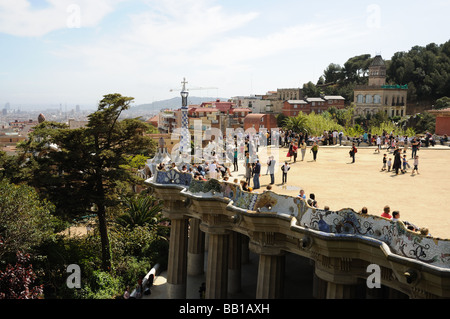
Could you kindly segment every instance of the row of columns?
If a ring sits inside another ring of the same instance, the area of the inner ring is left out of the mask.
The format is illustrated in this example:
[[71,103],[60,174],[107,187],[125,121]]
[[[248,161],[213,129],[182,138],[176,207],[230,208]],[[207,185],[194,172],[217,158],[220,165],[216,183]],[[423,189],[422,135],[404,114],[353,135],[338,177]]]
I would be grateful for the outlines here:
[[[238,293],[241,289],[241,265],[248,261],[248,237],[225,229],[211,227],[201,224],[200,220],[194,218],[189,220],[185,218],[172,218],[171,225],[167,278],[168,294],[169,299],[186,299],[186,289],[187,275],[199,275],[203,273],[204,267],[204,253],[207,249],[206,280],[206,286],[205,299],[226,299],[229,293]],[[282,276],[284,268],[284,256],[271,256],[260,254],[257,281],[256,299],[263,299],[280,298],[282,294]]]
[[[169,299],[186,299],[187,275],[197,276],[203,274],[204,270],[205,251],[208,251],[206,269],[206,286],[205,299],[227,299],[229,293],[238,293],[241,289],[241,265],[248,261],[248,237],[222,228],[209,227],[201,223],[199,219],[171,218],[171,228],[167,276],[168,294]],[[285,256],[281,252],[260,249],[253,245],[252,250],[259,254],[259,259],[256,294],[256,299],[277,299],[283,297],[284,283]],[[368,290],[362,293],[360,288],[364,284],[358,285],[341,284],[323,280],[314,273],[313,288],[313,297],[320,299],[376,298],[380,298],[381,290]]]

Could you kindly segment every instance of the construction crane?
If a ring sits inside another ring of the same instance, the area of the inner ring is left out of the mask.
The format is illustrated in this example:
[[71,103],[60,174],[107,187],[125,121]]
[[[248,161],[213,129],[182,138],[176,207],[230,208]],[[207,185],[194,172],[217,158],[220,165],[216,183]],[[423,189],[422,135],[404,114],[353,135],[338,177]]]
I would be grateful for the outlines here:
[[[218,90],[218,88],[216,87],[198,87],[186,88],[186,84],[188,84],[188,83],[184,77],[182,84],[182,91],[186,91],[187,92],[195,90]],[[179,89],[170,89],[170,92],[179,91]]]

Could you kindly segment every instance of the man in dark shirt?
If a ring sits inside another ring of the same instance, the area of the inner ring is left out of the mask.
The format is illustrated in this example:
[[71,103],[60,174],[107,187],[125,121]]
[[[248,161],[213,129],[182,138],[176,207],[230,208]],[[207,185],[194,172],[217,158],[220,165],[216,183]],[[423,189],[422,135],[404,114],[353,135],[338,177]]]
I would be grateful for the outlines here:
[[259,161],[260,160],[257,160],[253,170],[253,180],[254,188],[252,189],[259,189],[260,187],[260,183],[259,179],[261,170],[261,165]]

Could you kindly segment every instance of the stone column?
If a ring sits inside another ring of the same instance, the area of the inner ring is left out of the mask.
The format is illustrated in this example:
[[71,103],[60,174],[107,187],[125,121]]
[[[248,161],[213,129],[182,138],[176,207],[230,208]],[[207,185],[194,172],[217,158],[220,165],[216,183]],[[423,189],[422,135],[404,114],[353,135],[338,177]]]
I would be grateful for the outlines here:
[[318,277],[314,272],[313,277],[313,297],[316,299],[324,299],[326,298],[327,290],[327,282]]
[[189,235],[188,248],[188,255],[187,274],[191,276],[195,276],[200,275],[204,273],[204,262],[205,240],[205,234],[200,230],[199,226],[201,222],[199,219],[193,218],[190,221]]
[[348,285],[331,282],[328,282],[326,295],[327,299],[355,299],[357,296],[356,291],[357,293],[357,286],[355,285]]
[[211,227],[205,224],[201,224],[200,229],[208,234],[208,248],[206,274],[206,286],[205,299],[227,299],[228,275],[228,261],[229,231],[219,227]]
[[242,237],[242,260],[242,264],[248,264],[249,262],[249,237],[245,236],[246,235],[241,235]]
[[242,235],[235,232],[231,232],[229,236],[229,246],[228,269],[228,292],[232,294],[241,291],[241,276],[242,244]]
[[169,299],[186,299],[187,260],[188,226],[188,220],[183,218],[171,219],[171,227],[169,243],[168,269],[167,274],[168,296]]
[[279,299],[283,297],[284,281],[284,275],[285,255],[274,255],[260,254],[259,258],[259,262],[257,284],[256,299]]

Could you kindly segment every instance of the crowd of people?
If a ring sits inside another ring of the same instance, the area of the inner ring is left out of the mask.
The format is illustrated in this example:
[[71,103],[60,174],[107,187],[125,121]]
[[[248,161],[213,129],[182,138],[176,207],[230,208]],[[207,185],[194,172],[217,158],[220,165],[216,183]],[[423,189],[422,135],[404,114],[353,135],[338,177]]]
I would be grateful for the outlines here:
[[[352,145],[349,152],[354,164],[359,145],[363,142],[371,146],[376,146],[375,153],[387,152],[382,156],[382,166],[381,171],[393,172],[397,175],[403,173],[412,168],[411,174],[419,173],[419,157],[417,153],[422,146],[434,146],[434,137],[427,133],[424,138],[402,136],[384,132],[380,135],[373,135],[366,133],[358,137],[346,137],[342,132],[332,131],[324,131],[321,136],[310,136],[306,133],[296,133],[290,130],[279,130],[277,131],[248,134],[241,132],[229,136],[225,136],[219,142],[208,145],[199,163],[185,164],[180,168],[173,163],[167,165],[159,164],[158,169],[163,170],[167,168],[190,174],[197,180],[207,180],[211,178],[230,182],[233,172],[238,172],[242,170],[243,179],[234,178],[233,182],[240,185],[244,191],[253,192],[261,188],[260,178],[263,170],[258,153],[261,146],[274,146],[280,149],[286,149],[286,159],[278,166],[281,171],[281,185],[287,184],[290,167],[299,161],[304,161],[308,149],[312,156],[312,161],[318,161],[319,145],[342,145],[342,141],[351,141]],[[269,156],[267,160],[266,175],[270,175],[270,182],[265,190],[271,190],[275,180],[277,159],[273,156]],[[307,198],[302,188],[298,196],[306,201],[311,207],[318,207],[314,193]],[[420,229],[409,223],[404,222],[410,230],[420,231]],[[407,157],[407,152],[410,148],[412,163],[410,164]],[[367,213],[365,206],[360,213]]]

